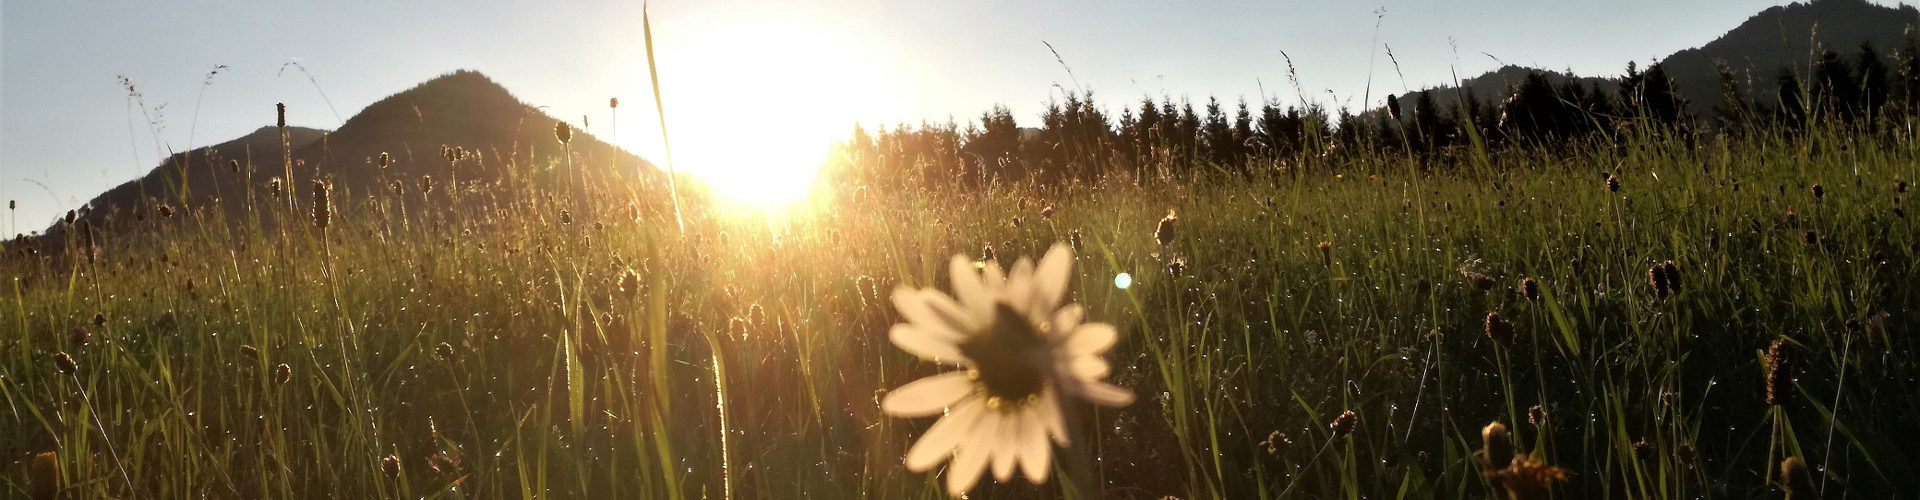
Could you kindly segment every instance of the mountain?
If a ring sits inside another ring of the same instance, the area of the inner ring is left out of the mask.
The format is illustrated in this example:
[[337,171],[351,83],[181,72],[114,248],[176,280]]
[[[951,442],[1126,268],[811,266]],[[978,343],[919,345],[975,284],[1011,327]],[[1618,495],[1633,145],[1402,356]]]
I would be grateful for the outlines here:
[[[1883,57],[1892,55],[1906,40],[1908,28],[1920,26],[1920,11],[1911,6],[1885,7],[1862,0],[1816,0],[1765,9],[1719,37],[1699,47],[1676,51],[1660,61],[1681,94],[1689,100],[1689,111],[1697,117],[1709,117],[1721,91],[1714,64],[1724,63],[1733,70],[1746,90],[1761,103],[1771,105],[1778,71],[1783,67],[1791,67],[1805,77],[1810,61],[1819,55],[1812,49],[1832,50],[1852,63],[1862,44],[1871,43]],[[1543,70],[1510,65],[1461,81],[1461,85],[1486,104],[1504,101],[1512,86],[1521,81],[1529,71]],[[1619,78],[1581,77],[1583,87],[1596,84],[1605,91],[1616,92]],[[1461,87],[1439,86],[1427,91],[1438,91],[1436,101],[1447,107],[1457,102],[1452,93]],[[1549,80],[1558,85],[1572,75],[1547,71]],[[1401,99],[1409,103],[1416,92]]]
[[[422,176],[432,176],[442,187],[454,182],[464,189],[484,190],[514,176],[510,169],[531,169],[562,161],[563,146],[554,139],[557,120],[515,98],[506,89],[478,72],[462,70],[443,75],[371,104],[333,131],[288,127],[288,151],[293,164],[290,186],[302,195],[313,179],[326,179],[343,200],[385,190],[391,181],[414,186]],[[269,125],[245,136],[219,144],[174,155],[145,175],[106,191],[86,203],[87,218],[105,229],[140,218],[163,204],[174,210],[209,209],[225,210],[230,220],[241,221],[249,208],[247,190],[264,193],[271,179],[287,176],[278,126]],[[658,175],[652,164],[577,129],[572,132],[571,150],[583,179],[602,180],[615,177],[649,179]],[[441,152],[450,146],[469,151],[469,155],[454,165]],[[390,155],[390,165],[383,168],[377,162],[382,152]],[[45,233],[51,237],[61,232],[63,224],[57,223]]]
[[1698,116],[1707,115],[1718,98],[1719,83],[1714,68],[1715,61],[1724,62],[1740,76],[1752,95],[1763,96],[1760,102],[1771,104],[1769,99],[1776,88],[1775,76],[1782,67],[1792,67],[1804,76],[1818,51],[1835,51],[1851,62],[1863,44],[1871,43],[1883,57],[1891,54],[1905,41],[1907,30],[1920,24],[1920,11],[1909,5],[1886,7],[1859,0],[1815,0],[1811,2],[1771,7],[1753,16],[1734,29],[1702,46],[1678,51],[1662,60],[1676,86],[1691,102],[1691,111]]

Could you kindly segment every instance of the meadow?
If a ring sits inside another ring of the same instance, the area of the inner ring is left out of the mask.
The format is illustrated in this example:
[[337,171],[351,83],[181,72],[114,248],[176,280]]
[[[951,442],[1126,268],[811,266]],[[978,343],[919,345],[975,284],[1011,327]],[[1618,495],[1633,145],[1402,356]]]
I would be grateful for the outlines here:
[[[1522,455],[1555,498],[1746,498],[1782,496],[1782,462],[1794,456],[1809,474],[1795,496],[1890,498],[1920,491],[1912,450],[1920,443],[1916,229],[1901,207],[1920,160],[1915,136],[1830,125],[1732,138],[1639,133],[1625,140],[1459,152],[1444,170],[1433,156],[1374,149],[1253,156],[1231,168],[1176,171],[1133,157],[1134,168],[1056,182],[1004,179],[963,190],[923,187],[958,175],[955,160],[843,149],[807,202],[781,211],[741,208],[690,191],[677,213],[652,184],[566,185],[567,162],[518,165],[513,182],[431,189],[410,178],[380,192],[260,188],[254,219],[195,209],[152,215],[97,243],[68,232],[63,251],[31,254],[11,246],[0,267],[7,281],[0,309],[0,496],[67,498],[550,498],[922,498],[947,496],[940,474],[907,471],[902,456],[936,419],[889,417],[879,406],[887,391],[942,369],[889,343],[898,286],[951,290],[947,263],[955,254],[1008,266],[1067,241],[1075,248],[1067,299],[1119,331],[1108,382],[1133,392],[1134,403],[1117,409],[1085,405],[1049,483],[981,481],[974,498],[1503,498],[1509,493],[1480,457]],[[1515,450],[1489,450],[1482,430],[1498,421]]]

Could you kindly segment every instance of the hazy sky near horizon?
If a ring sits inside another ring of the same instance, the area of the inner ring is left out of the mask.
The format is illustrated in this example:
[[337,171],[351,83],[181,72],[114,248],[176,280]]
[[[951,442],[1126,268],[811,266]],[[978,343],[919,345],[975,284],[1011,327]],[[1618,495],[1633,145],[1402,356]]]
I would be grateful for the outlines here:
[[[1256,105],[1262,96],[1298,103],[1281,51],[1291,56],[1308,101],[1357,108],[1379,104],[1385,95],[1446,83],[1512,63],[1604,76],[1710,40],[1778,1],[1752,0],[1684,2],[1641,0],[1599,2],[1453,1],[1020,1],[952,2],[863,0],[763,2],[658,0],[649,8],[680,168],[699,172],[703,163],[724,163],[722,149],[764,141],[821,142],[844,136],[856,121],[867,125],[972,119],[995,103],[1007,104],[1023,125],[1031,124],[1059,87],[1092,89],[1114,113],[1146,94],[1232,102],[1243,96]],[[583,114],[593,120],[589,132],[606,138],[607,98],[620,97],[618,143],[652,159],[660,147],[647,77],[639,1],[528,2],[499,0],[309,1],[0,0],[0,199],[19,200],[18,226],[5,219],[9,233],[35,230],[102,191],[151,170],[166,152],[223,142],[274,122],[273,103],[287,102],[291,124],[328,129],[380,98],[454,69],[480,70],[527,102],[578,125]],[[129,77],[143,95],[146,112],[131,105],[116,76]],[[728,125],[747,117],[772,121],[730,131]],[[1049,42],[1072,70],[1071,78],[1041,41]],[[314,78],[285,67],[292,60],[304,66]],[[207,81],[216,64],[229,68]]]

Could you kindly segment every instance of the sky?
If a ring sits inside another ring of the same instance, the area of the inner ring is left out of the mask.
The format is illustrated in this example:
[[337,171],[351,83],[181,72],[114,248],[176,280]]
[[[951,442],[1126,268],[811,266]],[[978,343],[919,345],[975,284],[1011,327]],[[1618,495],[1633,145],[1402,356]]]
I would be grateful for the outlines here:
[[[1331,2],[1302,0],[1174,2],[1119,0],[938,2],[865,0],[817,1],[659,0],[648,6],[676,163],[688,171],[724,177],[730,165],[810,159],[853,128],[928,121],[965,123],[995,104],[1005,104],[1025,126],[1063,89],[1089,89],[1115,112],[1146,95],[1258,102],[1263,95],[1292,104],[1302,99],[1288,80],[1289,55],[1308,101],[1357,108],[1380,104],[1386,95],[1448,83],[1510,63],[1605,76],[1711,40],[1776,2],[1647,0],[1536,2],[1512,0]],[[638,1],[387,0],[299,1],[0,0],[0,198],[20,203],[4,222],[8,234],[37,229],[98,193],[150,170],[169,152],[224,142],[274,122],[273,103],[285,102],[293,125],[330,129],[374,101],[454,69],[478,69],[525,101],[601,136],[653,160],[660,151]],[[128,78],[142,96],[136,105],[119,81]],[[623,101],[615,116],[606,104],[611,96]]]

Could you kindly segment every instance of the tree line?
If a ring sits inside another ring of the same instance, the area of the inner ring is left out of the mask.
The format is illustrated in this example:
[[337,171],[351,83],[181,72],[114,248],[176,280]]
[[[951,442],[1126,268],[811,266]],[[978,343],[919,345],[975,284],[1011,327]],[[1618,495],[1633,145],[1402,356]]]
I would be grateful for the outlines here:
[[1910,36],[1889,56],[1867,42],[1849,53],[1826,50],[1803,66],[1778,68],[1771,77],[1738,71],[1716,60],[1717,91],[1711,111],[1701,116],[1688,112],[1692,96],[1683,95],[1660,61],[1643,68],[1631,62],[1617,82],[1591,83],[1534,70],[1508,85],[1504,99],[1491,103],[1464,89],[1437,89],[1388,96],[1383,107],[1356,113],[1311,102],[1285,103],[1271,97],[1251,105],[1244,97],[1229,105],[1211,96],[1197,109],[1191,100],[1144,96],[1115,116],[1088,91],[1065,91],[1051,99],[1036,123],[1023,127],[1005,106],[995,106],[963,126],[950,121],[869,131],[858,127],[842,148],[841,173],[880,181],[921,182],[931,186],[981,187],[996,182],[1088,182],[1101,175],[1162,176],[1246,175],[1257,169],[1281,169],[1331,165],[1358,152],[1415,155],[1427,169],[1455,168],[1475,155],[1508,148],[1562,149],[1621,145],[1651,137],[1693,141],[1758,134],[1794,134],[1815,125],[1845,127],[1869,132],[1898,130],[1920,113],[1920,38]]

